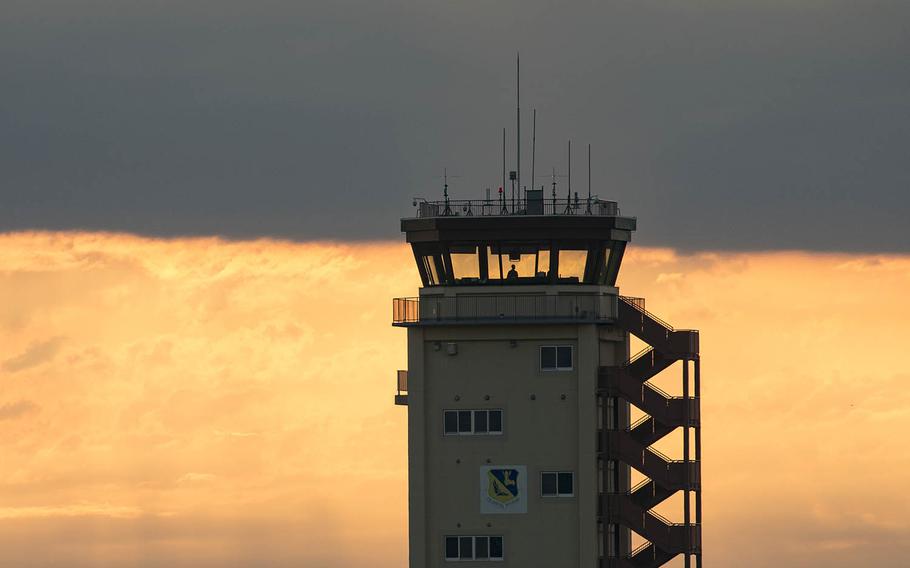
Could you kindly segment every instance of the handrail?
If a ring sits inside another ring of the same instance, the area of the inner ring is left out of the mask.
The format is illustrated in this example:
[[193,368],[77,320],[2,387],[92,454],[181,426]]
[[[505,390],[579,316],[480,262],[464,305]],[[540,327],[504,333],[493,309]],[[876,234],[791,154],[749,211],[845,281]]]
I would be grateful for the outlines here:
[[660,395],[667,399],[682,399],[686,397],[683,397],[671,395],[667,393],[655,385],[646,381],[645,383],[642,383],[643,388],[648,388],[656,392]]
[[548,215],[573,216],[620,216],[620,211],[617,202],[600,199],[594,195],[590,198],[574,199],[523,199],[519,196],[514,202],[508,198],[499,198],[468,200],[457,200],[451,199],[435,200],[415,199],[414,204],[417,208],[416,218],[443,217],[468,217]]
[[658,450],[650,446],[644,449],[654,454],[669,464],[672,463],[683,463],[685,460],[675,460],[664,454]]
[[654,314],[648,311],[644,307],[643,302],[638,302],[639,298],[619,296],[619,299],[634,309],[640,312],[664,327],[671,332],[675,330],[672,325],[661,319]]
[[616,313],[615,296],[600,294],[581,294],[514,293],[510,294],[460,294],[455,296],[433,295],[398,298],[393,299],[393,324],[397,325],[466,322],[483,322],[496,323],[502,321],[560,321],[573,322],[578,321],[601,322],[615,321]]
[[645,478],[634,486],[635,487],[632,487],[629,494],[633,494],[647,485],[653,481],[649,478]]
[[652,509],[647,511],[646,510],[646,514],[650,514],[656,518],[660,521],[669,526],[684,526],[686,523],[678,523],[671,521],[665,517],[661,515]]
[[643,416],[637,420],[629,426],[629,430],[630,432],[639,426],[643,424],[649,420],[652,419],[652,416],[645,414],[647,415]]
[[654,351],[652,346],[646,346],[641,350],[627,360],[624,366],[630,365],[645,356],[649,351]]
[[628,558],[631,558],[640,553],[649,547],[654,545],[650,541],[646,541],[633,550],[628,554]]

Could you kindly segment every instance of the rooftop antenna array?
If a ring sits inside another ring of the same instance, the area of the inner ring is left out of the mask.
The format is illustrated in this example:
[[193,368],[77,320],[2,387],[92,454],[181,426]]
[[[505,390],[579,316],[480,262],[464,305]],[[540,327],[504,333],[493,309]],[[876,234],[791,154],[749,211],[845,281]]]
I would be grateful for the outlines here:
[[[516,52],[516,117],[515,156],[516,162],[514,171],[507,169],[507,127],[502,127],[502,149],[501,182],[499,188],[499,215],[506,215],[525,212],[528,189],[536,190],[536,122],[537,108],[532,108],[531,165],[531,186],[521,186],[521,116],[520,93],[520,52]],[[572,146],[570,138],[567,142],[567,175],[557,175],[555,166],[552,170],[552,190],[553,214],[559,214],[557,207],[557,178],[563,177],[567,179],[566,205],[560,210],[563,215],[579,214],[581,210],[580,196],[575,191],[574,200],[571,186],[572,162]],[[592,146],[589,142],[587,146],[587,197],[584,210],[586,214],[593,215],[595,199],[592,193]],[[444,167],[444,186],[443,215],[458,214],[452,210],[452,203],[448,194],[448,178],[462,176],[449,176]],[[486,190],[486,207],[492,206],[489,186]],[[463,208],[468,215],[472,214],[471,201]],[[509,193],[505,190],[507,179],[510,183]],[[541,185],[540,191],[545,192],[545,185]],[[462,206],[458,202],[455,207]]]

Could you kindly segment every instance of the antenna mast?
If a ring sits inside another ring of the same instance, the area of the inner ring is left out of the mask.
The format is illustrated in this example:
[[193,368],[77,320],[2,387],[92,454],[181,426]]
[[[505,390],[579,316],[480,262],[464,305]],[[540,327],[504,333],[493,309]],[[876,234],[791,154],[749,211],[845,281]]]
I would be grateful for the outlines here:
[[516,55],[516,134],[516,181],[520,192],[521,188],[520,177],[520,55],[518,52]]
[[588,189],[587,206],[586,210],[587,214],[592,214],[591,205],[591,150],[591,146],[592,145],[588,144]]
[[444,198],[445,206],[444,215],[451,215],[451,211],[449,201],[448,191],[447,174],[447,168],[444,168],[444,177],[443,175],[444,183]]
[[502,134],[502,178],[501,185],[499,189],[499,194],[501,206],[500,214],[506,214],[505,195],[504,191],[506,176],[506,129],[504,126]]
[[565,214],[572,214],[571,205],[571,140],[568,140],[568,171],[567,178],[568,176],[567,195],[567,202],[565,212]]
[[557,192],[556,185],[557,187],[556,176],[557,178],[555,167],[552,167],[552,189],[553,211],[553,215],[557,214]]
[[531,188],[535,190],[535,173],[536,151],[536,107],[533,111],[532,134],[532,172],[531,170],[532,179]]

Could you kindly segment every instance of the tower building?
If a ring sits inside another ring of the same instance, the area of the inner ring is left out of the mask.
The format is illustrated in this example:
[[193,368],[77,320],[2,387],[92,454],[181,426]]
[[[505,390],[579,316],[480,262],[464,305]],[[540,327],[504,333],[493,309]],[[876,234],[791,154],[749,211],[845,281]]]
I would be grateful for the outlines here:
[[[701,566],[700,377],[697,330],[677,330],[646,310],[644,299],[620,296],[616,283],[625,250],[636,227],[636,218],[621,215],[616,201],[543,198],[542,190],[531,191],[516,202],[500,200],[417,202],[416,216],[402,219],[401,228],[411,246],[422,283],[418,296],[393,299],[393,325],[407,329],[408,369],[399,371],[396,404],[408,407],[409,546],[410,568],[438,568],[469,561],[473,565],[530,568],[602,568],[657,567],[682,554],[687,566]],[[676,362],[681,362],[681,396],[671,396],[648,381]],[[682,491],[681,522],[671,522],[652,509]],[[681,460],[672,460],[651,446],[669,434],[682,439]],[[630,335],[642,340],[648,347],[632,357]]]

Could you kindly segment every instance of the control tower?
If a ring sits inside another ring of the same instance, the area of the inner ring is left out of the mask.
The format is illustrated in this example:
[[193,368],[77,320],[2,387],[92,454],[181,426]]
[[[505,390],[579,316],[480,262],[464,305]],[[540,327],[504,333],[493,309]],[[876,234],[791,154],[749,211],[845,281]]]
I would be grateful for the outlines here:
[[[402,219],[401,228],[412,248],[422,284],[417,297],[393,299],[393,325],[407,328],[408,369],[399,371],[396,404],[408,407],[409,546],[410,568],[447,567],[457,562],[524,568],[600,568],[657,567],[682,554],[687,566],[701,566],[700,385],[697,330],[677,330],[646,310],[644,299],[620,296],[616,283],[624,252],[637,223],[635,218],[621,215],[616,202],[597,199],[544,199],[542,190],[531,191],[516,203],[500,200],[417,202],[416,217]],[[679,360],[682,396],[671,396],[648,381]],[[670,522],[652,509],[678,492],[683,492],[682,523]],[[671,433],[681,439],[683,460],[672,460],[651,446]],[[630,334],[649,345],[631,357]],[[644,416],[632,423],[633,406]]]

